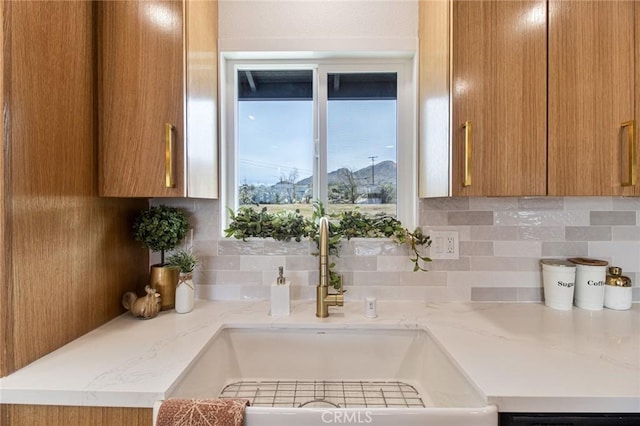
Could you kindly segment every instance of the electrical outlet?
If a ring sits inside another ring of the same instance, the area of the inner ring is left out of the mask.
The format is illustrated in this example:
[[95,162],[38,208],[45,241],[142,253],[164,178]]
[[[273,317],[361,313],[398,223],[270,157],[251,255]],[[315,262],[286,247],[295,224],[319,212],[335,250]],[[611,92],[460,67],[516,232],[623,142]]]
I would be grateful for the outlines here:
[[442,231],[430,230],[429,232],[432,242],[430,249],[430,257],[433,259],[447,259],[452,260],[459,259],[459,232],[446,230]]

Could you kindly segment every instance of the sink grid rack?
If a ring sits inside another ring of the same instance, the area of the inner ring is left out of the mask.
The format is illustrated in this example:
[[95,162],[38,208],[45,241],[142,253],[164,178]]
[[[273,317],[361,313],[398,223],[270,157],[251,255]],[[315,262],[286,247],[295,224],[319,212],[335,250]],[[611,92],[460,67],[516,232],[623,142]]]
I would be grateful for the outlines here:
[[425,404],[414,386],[398,381],[239,381],[226,386],[220,394],[220,398],[242,398],[250,400],[251,406],[266,407],[303,407],[346,408],[425,408]]

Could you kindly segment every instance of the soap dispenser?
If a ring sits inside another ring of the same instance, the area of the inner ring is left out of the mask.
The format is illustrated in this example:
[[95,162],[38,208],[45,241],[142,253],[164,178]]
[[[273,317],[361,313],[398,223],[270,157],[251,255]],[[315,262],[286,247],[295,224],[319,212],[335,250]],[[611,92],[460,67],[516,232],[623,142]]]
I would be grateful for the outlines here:
[[279,273],[275,283],[271,284],[271,316],[288,316],[290,312],[290,283],[287,282],[283,274],[283,267],[279,266]]

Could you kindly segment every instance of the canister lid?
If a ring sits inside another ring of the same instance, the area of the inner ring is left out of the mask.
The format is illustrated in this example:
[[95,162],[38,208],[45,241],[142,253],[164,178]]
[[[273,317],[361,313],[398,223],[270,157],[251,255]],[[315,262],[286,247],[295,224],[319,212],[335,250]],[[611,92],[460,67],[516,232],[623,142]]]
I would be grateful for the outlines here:
[[622,271],[622,268],[616,266],[612,266],[607,269],[609,273],[606,277],[606,282],[604,283],[611,286],[624,287],[631,287],[632,285],[630,278],[626,276],[621,275]]
[[575,268],[576,265],[574,263],[567,261],[563,259],[543,259],[539,262],[543,265],[559,266],[564,267],[568,267]]
[[609,262],[605,261],[596,259],[586,258],[569,258],[568,260],[578,265],[595,266],[607,266]]
[[608,269],[609,274],[613,275],[618,276],[622,274],[622,268],[615,266],[610,266]]

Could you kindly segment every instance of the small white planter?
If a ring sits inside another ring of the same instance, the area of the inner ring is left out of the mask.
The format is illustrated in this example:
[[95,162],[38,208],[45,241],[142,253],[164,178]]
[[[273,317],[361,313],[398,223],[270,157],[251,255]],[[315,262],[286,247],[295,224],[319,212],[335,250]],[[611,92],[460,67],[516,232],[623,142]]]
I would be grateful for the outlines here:
[[194,305],[195,291],[191,273],[180,273],[178,283],[176,290],[175,303],[175,309],[177,313],[187,313],[192,311]]

